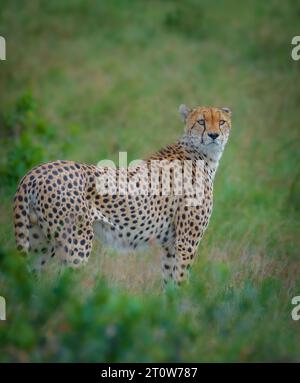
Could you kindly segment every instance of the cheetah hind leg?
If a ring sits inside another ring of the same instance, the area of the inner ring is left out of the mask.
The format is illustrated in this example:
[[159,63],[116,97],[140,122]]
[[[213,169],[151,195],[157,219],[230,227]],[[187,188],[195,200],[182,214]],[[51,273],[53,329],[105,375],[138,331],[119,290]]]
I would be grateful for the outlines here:
[[42,271],[48,263],[52,257],[54,257],[55,253],[55,249],[53,245],[48,241],[43,232],[41,228],[36,224],[30,227],[29,231],[29,235],[30,251],[37,255],[29,266],[29,270],[38,277],[39,277]]
[[49,243],[48,246],[43,248],[44,251],[43,254],[37,257],[30,268],[30,271],[38,277],[40,276],[43,271],[44,271],[50,260],[54,257],[55,253],[55,247]]
[[78,225],[73,226],[71,231],[69,226],[62,234],[61,240],[57,244],[55,252],[60,260],[61,265],[73,268],[78,268],[86,264],[92,249],[92,243],[94,235],[93,228],[91,224],[86,222],[83,222]]

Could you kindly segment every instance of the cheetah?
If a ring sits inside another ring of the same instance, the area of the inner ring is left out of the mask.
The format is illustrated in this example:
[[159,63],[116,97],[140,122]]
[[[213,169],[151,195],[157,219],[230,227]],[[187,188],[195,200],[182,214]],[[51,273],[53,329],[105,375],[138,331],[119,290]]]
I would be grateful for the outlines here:
[[[183,136],[174,144],[167,146],[132,168],[111,168],[107,166],[97,166],[62,160],[39,165],[28,172],[20,182],[14,200],[14,224],[16,241],[19,250],[26,253],[33,252],[39,254],[35,268],[41,271],[54,256],[63,264],[75,268],[85,264],[91,252],[95,234],[105,244],[130,251],[146,245],[157,244],[162,250],[162,271],[164,283],[172,282],[179,286],[187,278],[200,241],[208,225],[213,205],[213,182],[217,168],[231,129],[231,112],[229,108],[201,107],[190,108],[181,104],[179,111],[185,127]],[[175,163],[180,167],[169,166],[169,178],[164,182],[162,162],[169,165]],[[185,163],[191,181],[188,188],[179,188],[180,185],[187,183],[187,177],[183,168]]]

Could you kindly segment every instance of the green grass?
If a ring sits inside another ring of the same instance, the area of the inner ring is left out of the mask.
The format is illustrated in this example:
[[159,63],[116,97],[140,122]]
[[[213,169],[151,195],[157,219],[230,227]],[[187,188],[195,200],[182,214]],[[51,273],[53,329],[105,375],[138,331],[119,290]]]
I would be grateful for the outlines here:
[[[7,297],[8,321],[0,323],[0,360],[35,361],[277,361],[300,361],[300,324],[290,318],[292,296],[300,295],[299,142],[300,63],[291,60],[291,38],[299,33],[300,6],[296,1],[249,2],[247,7],[241,2],[230,0],[214,4],[208,1],[132,1],[120,0],[97,2],[79,0],[46,2],[36,0],[20,7],[18,1],[2,1],[0,12],[0,33],[7,41],[7,61],[0,62],[0,175],[0,241],[2,249],[0,264],[0,295]],[[233,112],[233,129],[215,180],[214,210],[209,227],[199,247],[199,256],[192,271],[190,284],[177,291],[163,294],[161,289],[159,255],[156,248],[127,258],[107,251],[97,244],[87,267],[75,273],[67,272],[56,280],[50,270],[44,281],[34,282],[26,270],[26,264],[14,251],[11,211],[12,200],[18,179],[26,169],[37,162],[64,158],[93,163],[105,158],[117,160],[119,151],[127,151],[129,160],[146,157],[149,153],[175,141],[184,129],[176,111],[181,102],[191,105],[229,106]]]

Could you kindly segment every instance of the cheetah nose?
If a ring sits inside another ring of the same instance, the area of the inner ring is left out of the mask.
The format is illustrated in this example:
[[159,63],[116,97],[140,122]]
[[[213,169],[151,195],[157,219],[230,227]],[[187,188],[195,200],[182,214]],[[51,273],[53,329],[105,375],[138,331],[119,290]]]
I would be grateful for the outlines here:
[[217,133],[209,133],[208,136],[212,138],[214,140],[220,135]]

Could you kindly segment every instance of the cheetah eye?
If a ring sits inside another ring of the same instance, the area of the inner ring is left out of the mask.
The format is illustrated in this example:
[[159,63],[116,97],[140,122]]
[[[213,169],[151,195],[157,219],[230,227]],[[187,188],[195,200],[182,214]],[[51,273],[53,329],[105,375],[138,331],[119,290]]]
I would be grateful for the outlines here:
[[220,127],[221,126],[225,124],[225,120],[220,120],[219,123]]
[[202,119],[199,119],[198,122],[200,125],[205,126],[205,121],[202,117]]

